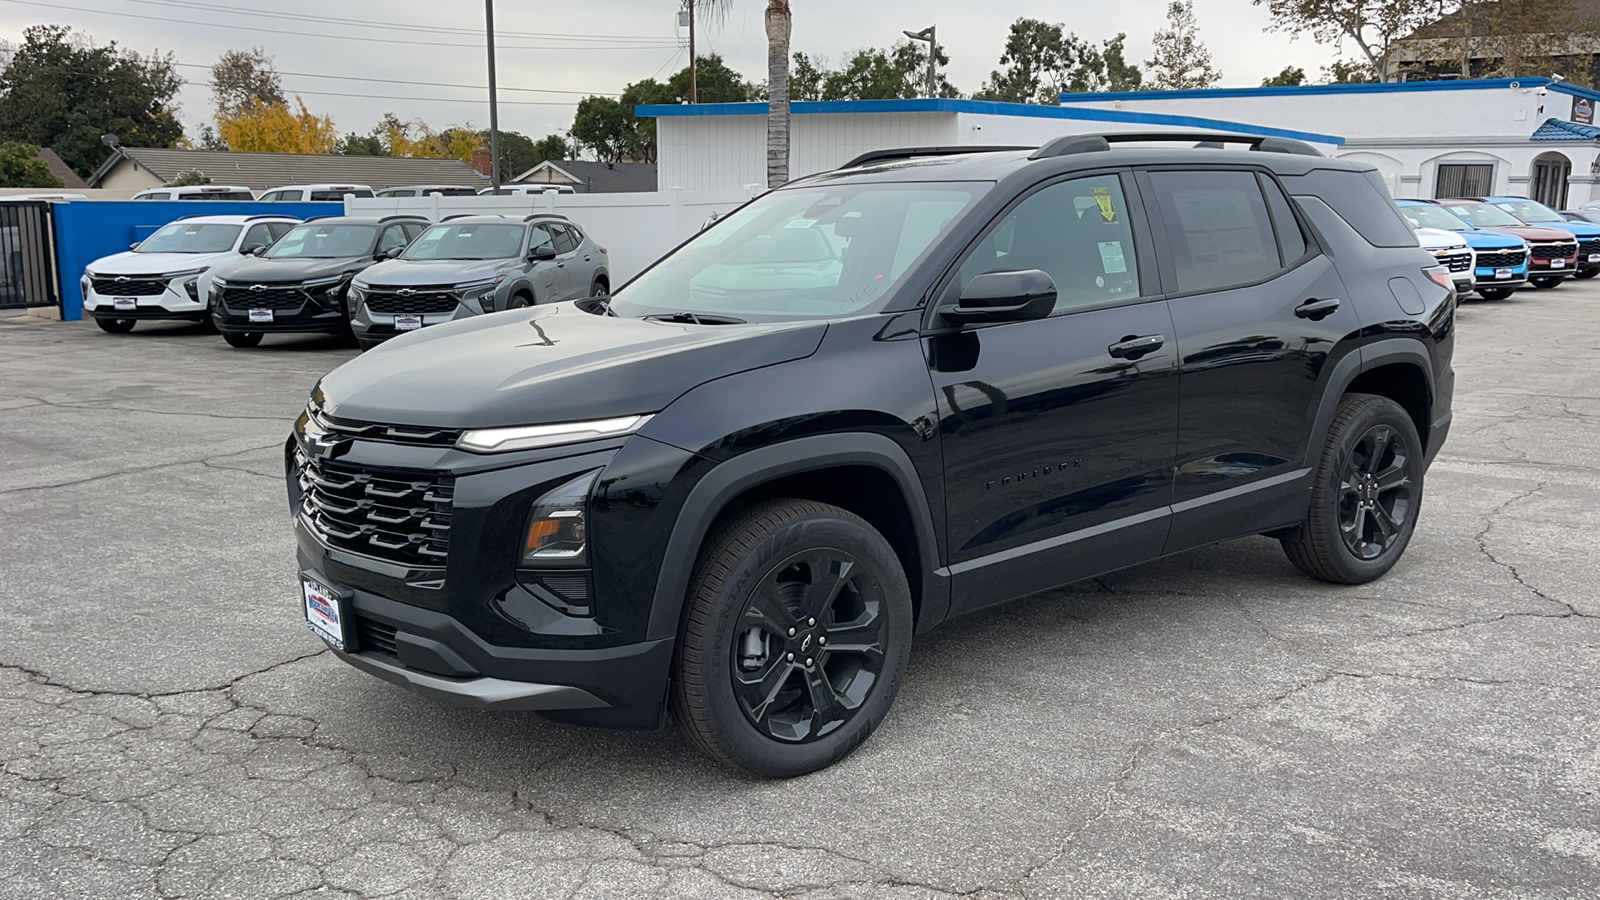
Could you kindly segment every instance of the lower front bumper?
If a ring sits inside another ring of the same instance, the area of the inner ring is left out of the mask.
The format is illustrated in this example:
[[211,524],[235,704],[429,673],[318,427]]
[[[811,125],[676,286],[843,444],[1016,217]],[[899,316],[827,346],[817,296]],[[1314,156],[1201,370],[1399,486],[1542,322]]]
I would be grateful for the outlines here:
[[459,679],[432,675],[374,657],[334,650],[336,656],[355,667],[428,698],[451,705],[488,711],[539,711],[607,708],[608,704],[586,691],[576,687],[515,681],[486,677]]

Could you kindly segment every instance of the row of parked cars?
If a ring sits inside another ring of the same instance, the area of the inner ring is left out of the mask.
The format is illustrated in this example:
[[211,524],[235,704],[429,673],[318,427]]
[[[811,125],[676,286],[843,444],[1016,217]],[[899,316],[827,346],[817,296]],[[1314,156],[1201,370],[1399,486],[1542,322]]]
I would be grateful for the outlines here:
[[106,333],[127,334],[142,320],[199,321],[218,329],[232,347],[255,347],[268,333],[329,333],[350,335],[365,349],[403,332],[461,318],[537,304],[608,295],[611,275],[607,250],[571,221],[553,213],[524,216],[454,215],[434,224],[418,216],[326,216],[303,220],[281,215],[192,215],[171,222],[126,251],[94,261],[82,276],[83,311]]
[[1600,208],[1560,212],[1524,197],[1496,197],[1435,200],[1397,200],[1397,206],[1419,234],[1422,243],[1450,272],[1460,299],[1474,292],[1489,300],[1504,300],[1526,284],[1542,289],[1555,288],[1568,278],[1588,279],[1600,274]]
[[573,193],[574,189],[569,185],[535,184],[503,185],[498,189],[456,185],[415,185],[391,187],[376,191],[368,185],[350,184],[321,184],[289,185],[268,189],[258,196],[247,186],[206,185],[153,188],[138,192],[130,199],[137,200],[187,200],[317,202],[338,202],[350,195],[359,199],[434,196],[457,196],[537,194],[552,190],[561,193]]

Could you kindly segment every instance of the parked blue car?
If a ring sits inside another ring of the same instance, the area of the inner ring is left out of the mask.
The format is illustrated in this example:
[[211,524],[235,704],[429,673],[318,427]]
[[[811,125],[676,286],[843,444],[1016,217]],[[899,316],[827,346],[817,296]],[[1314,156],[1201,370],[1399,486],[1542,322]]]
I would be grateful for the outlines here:
[[1483,198],[1484,202],[1492,204],[1530,225],[1552,225],[1573,233],[1578,240],[1578,256],[1574,277],[1581,279],[1592,278],[1600,274],[1600,225],[1582,221],[1573,221],[1547,206],[1523,197],[1503,197]]
[[1434,201],[1407,199],[1395,201],[1402,213],[1414,227],[1436,228],[1459,233],[1472,249],[1474,257],[1473,270],[1474,287],[1480,295],[1489,300],[1502,300],[1510,297],[1515,290],[1527,283],[1529,275],[1529,249],[1526,241],[1504,232],[1478,229]]

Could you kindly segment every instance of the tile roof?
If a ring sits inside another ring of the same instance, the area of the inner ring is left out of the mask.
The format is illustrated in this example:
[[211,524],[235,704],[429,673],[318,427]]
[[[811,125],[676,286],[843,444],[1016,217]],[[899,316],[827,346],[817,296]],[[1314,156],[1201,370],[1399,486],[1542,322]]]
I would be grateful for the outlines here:
[[1593,140],[1600,139],[1600,127],[1572,122],[1550,117],[1538,127],[1529,138],[1534,141],[1554,141]]
[[513,179],[517,183],[528,183],[545,180],[529,178],[541,169],[554,168],[571,177],[573,182],[558,181],[555,183],[572,183],[577,190],[598,193],[631,192],[653,192],[657,190],[658,164],[624,162],[614,163],[580,160],[550,160],[532,168]]
[[425,183],[487,186],[490,181],[467,163],[456,159],[429,159],[364,156],[258,153],[175,149],[122,147],[90,180],[91,186],[96,184],[125,157],[165,182],[188,170],[201,170],[217,184],[247,186],[257,191],[288,184],[349,183],[370,185],[374,190],[395,186]]
[[63,182],[63,188],[86,188],[88,184],[50,148],[42,148],[37,158],[45,163],[50,172]]

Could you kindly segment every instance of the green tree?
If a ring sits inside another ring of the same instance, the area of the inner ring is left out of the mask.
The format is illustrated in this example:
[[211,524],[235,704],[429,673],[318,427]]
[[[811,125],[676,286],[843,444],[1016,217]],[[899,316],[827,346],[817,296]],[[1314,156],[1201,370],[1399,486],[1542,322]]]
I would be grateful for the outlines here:
[[1395,43],[1455,3],[1451,0],[1252,0],[1253,5],[1266,7],[1271,18],[1267,31],[1288,33],[1291,40],[1303,34],[1309,34],[1319,44],[1340,44],[1348,38],[1361,51],[1371,72],[1377,74],[1386,72],[1388,59]]
[[212,184],[212,179],[199,170],[192,169],[180,173],[164,184],[169,187]]
[[[903,40],[888,49],[869,48],[856,51],[848,56],[840,68],[824,73],[821,89],[821,100],[862,100],[915,98],[925,96],[928,53],[925,43]],[[957,97],[961,94],[941,74],[938,78],[939,95],[943,97]],[[948,65],[949,59],[941,46],[936,59],[937,65]]]
[[1221,73],[1212,67],[1212,55],[1200,40],[1192,0],[1172,0],[1167,7],[1168,24],[1166,28],[1158,30],[1153,37],[1153,56],[1145,62],[1150,75],[1150,87],[1159,90],[1174,90],[1211,87],[1221,78]]
[[820,56],[811,56],[802,52],[794,52],[793,57],[792,74],[789,80],[789,91],[791,100],[806,101],[818,101],[822,100],[823,83],[829,70],[826,57]]
[[223,53],[211,68],[212,95],[216,118],[220,120],[235,118],[252,108],[252,100],[269,107],[287,104],[282,90],[281,79],[275,68],[273,59],[261,48],[255,47],[247,51],[234,50]]
[[1024,17],[1013,22],[999,63],[1002,68],[993,72],[974,98],[994,101],[1056,105],[1063,92],[1117,91],[1138,89],[1142,81],[1142,72],[1125,58],[1126,34],[1120,34],[1098,46],[1065,30],[1065,25]]
[[388,150],[385,146],[381,137],[375,133],[363,135],[352,133],[341,137],[334,147],[334,154],[357,156],[389,156]]
[[1327,84],[1344,84],[1371,83],[1380,81],[1377,74],[1366,60],[1336,60],[1323,68],[1320,83]]
[[534,143],[534,158],[530,166],[546,161],[557,160],[563,160],[571,158],[576,154],[576,150],[565,138],[557,134],[551,134]]
[[0,143],[0,187],[17,188],[60,188],[64,186],[63,182],[51,173],[47,165],[39,157],[40,147],[10,140]]
[[1262,87],[1291,86],[1298,86],[1306,84],[1307,75],[1302,68],[1293,66],[1286,66],[1281,72],[1262,81]]
[[9,65],[0,76],[0,137],[51,148],[80,175],[89,176],[109,154],[100,136],[114,133],[122,145],[134,147],[170,147],[183,139],[183,130],[173,111],[173,99],[184,81],[177,75],[171,55],[144,57],[111,43],[100,48],[63,25],[29,26]]
[[630,107],[624,106],[621,101],[609,97],[591,96],[579,101],[570,132],[577,145],[592,152],[602,161],[615,162],[622,160],[637,143],[637,122]]
[[212,151],[228,151],[229,148],[219,135],[211,123],[203,123],[198,130],[198,139],[190,144],[197,149]]

